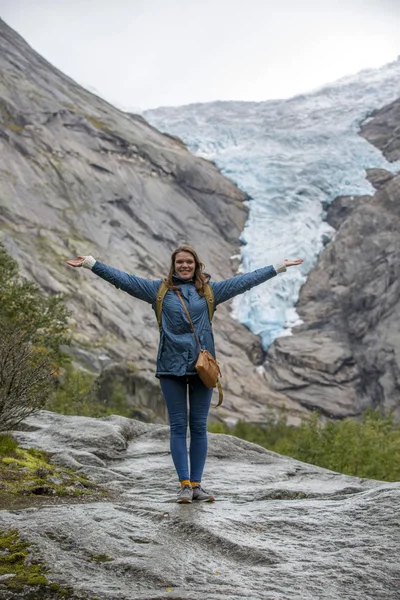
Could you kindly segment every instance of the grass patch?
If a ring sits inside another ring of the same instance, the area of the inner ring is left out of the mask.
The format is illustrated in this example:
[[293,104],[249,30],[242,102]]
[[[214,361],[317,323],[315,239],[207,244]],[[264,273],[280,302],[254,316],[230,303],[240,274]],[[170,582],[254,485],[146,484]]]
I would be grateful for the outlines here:
[[400,480],[400,423],[395,422],[392,414],[385,416],[378,410],[370,410],[365,413],[361,419],[346,419],[334,422],[322,423],[317,412],[312,413],[311,418],[296,428],[288,425],[285,416],[271,420],[264,425],[255,425],[243,422],[238,423],[232,429],[221,423],[209,425],[209,431],[216,433],[227,433],[262,446],[277,453],[292,457],[301,461],[319,466],[338,472],[354,476],[392,482]]
[[13,439],[11,435],[1,435],[0,438],[0,457],[7,456],[15,455],[15,453],[18,448],[18,443]]

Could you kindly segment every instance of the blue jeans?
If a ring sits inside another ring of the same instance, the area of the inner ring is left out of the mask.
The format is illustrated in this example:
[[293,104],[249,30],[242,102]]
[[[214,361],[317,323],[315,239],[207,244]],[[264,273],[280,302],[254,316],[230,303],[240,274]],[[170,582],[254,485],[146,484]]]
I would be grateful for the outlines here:
[[[160,380],[162,392],[166,402],[170,424],[170,447],[173,461],[180,481],[184,480],[201,481],[207,453],[207,419],[210,407],[213,390],[206,387],[197,375],[180,377],[172,376],[161,376]],[[190,462],[190,474],[189,471],[187,444],[188,409],[187,394],[188,390],[189,394]]]

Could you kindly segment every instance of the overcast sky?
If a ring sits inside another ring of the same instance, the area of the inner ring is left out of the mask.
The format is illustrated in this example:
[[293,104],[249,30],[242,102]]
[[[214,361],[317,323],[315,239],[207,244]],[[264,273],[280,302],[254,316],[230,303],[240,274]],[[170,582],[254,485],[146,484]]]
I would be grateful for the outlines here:
[[400,52],[400,0],[0,0],[0,16],[50,62],[81,84],[122,108],[143,109],[217,100],[263,100],[288,97],[305,92],[364,68],[380,66],[396,59]]

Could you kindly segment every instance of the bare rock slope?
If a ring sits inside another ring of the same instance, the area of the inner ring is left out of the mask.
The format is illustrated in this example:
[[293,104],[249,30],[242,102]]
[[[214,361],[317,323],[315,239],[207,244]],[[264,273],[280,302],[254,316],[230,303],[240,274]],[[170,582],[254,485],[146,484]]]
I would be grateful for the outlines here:
[[[172,465],[168,450],[168,428],[163,425],[152,425],[114,416],[103,419],[64,416],[44,412],[27,420],[26,430],[13,433],[23,445],[36,446],[51,452],[55,464],[76,467],[113,494],[112,499],[84,504],[43,505],[39,508],[0,512],[0,529],[17,528],[25,541],[32,543],[50,569],[49,582],[73,588],[72,597],[105,600],[201,599],[214,600],[301,600],[398,600],[400,573],[398,561],[400,485],[345,476],[277,455],[258,446],[227,435],[211,435],[205,483],[211,483],[218,500],[213,504],[178,505],[174,501],[176,490]],[[0,581],[0,598],[16,599],[29,596],[6,593],[7,582]]]
[[[154,395],[158,398],[156,382],[153,377],[158,336],[156,321],[149,306],[119,291],[86,271],[71,269],[64,261],[77,254],[91,254],[104,262],[144,277],[157,278],[167,275],[170,252],[182,242],[190,243],[196,248],[214,279],[230,278],[235,272],[229,257],[237,253],[239,236],[246,220],[245,195],[211,163],[190,154],[180,140],[161,134],[140,117],[123,113],[87,91],[65,76],[43,59],[0,20],[0,216],[1,238],[12,255],[18,259],[24,275],[37,282],[47,294],[63,293],[74,316],[72,324],[77,359],[97,369],[105,361],[127,359],[140,369],[140,391],[146,388],[146,379],[154,382]],[[271,391],[256,371],[251,357],[260,353],[259,339],[229,316],[229,306],[223,305],[218,310],[215,321],[216,343],[224,374],[225,409],[229,414],[256,420],[262,416],[266,405],[286,404],[286,398]],[[142,399],[152,402],[152,393],[144,393]]]
[[[274,388],[305,407],[318,409],[327,416],[339,418],[361,414],[367,407],[382,407],[386,410],[393,410],[396,417],[400,420],[400,177],[379,169],[370,169],[366,175],[377,190],[373,196],[337,198],[328,209],[327,220],[338,231],[321,254],[301,291],[297,309],[304,324],[293,330],[294,336],[277,339],[270,349],[265,365],[267,382]],[[400,100],[376,113],[362,128],[362,135],[381,149],[389,160],[400,159],[399,129],[400,125]]]

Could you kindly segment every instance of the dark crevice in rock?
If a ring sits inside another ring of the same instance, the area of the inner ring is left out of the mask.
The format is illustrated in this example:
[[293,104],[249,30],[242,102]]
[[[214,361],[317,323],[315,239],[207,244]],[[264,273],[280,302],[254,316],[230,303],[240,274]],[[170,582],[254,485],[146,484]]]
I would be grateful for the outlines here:
[[108,169],[100,165],[93,163],[89,163],[89,166],[100,172],[102,172],[114,175],[114,173]]

